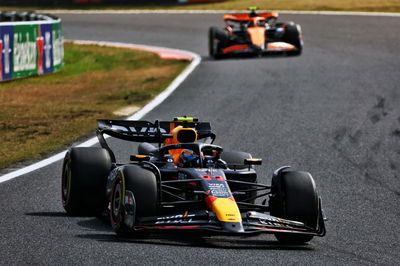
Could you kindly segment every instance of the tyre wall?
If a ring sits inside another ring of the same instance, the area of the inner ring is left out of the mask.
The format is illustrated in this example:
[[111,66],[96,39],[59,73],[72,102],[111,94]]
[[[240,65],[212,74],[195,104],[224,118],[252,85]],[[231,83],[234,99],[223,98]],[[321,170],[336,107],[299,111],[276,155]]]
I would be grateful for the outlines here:
[[63,38],[61,24],[61,19],[50,15],[46,15],[29,12],[19,12],[9,11],[0,13],[0,81],[50,73],[58,71],[63,67]]

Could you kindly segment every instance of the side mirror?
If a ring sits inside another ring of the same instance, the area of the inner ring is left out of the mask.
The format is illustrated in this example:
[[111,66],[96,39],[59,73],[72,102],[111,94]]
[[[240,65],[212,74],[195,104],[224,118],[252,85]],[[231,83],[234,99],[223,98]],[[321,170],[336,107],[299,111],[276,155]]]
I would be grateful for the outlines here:
[[130,155],[130,161],[140,162],[143,161],[148,161],[150,160],[150,156],[146,155]]
[[262,159],[258,158],[251,158],[249,159],[245,159],[244,162],[245,165],[250,165],[248,166],[255,165],[261,165],[262,163]]

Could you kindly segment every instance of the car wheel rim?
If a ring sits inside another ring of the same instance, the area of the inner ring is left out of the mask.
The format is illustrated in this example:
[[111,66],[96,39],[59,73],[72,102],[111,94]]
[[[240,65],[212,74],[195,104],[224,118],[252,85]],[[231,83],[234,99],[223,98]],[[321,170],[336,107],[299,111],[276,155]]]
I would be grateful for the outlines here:
[[119,178],[117,182],[115,185],[112,201],[111,210],[113,220],[116,221],[119,215],[121,209],[122,203],[122,188],[121,181]]
[[64,205],[67,204],[69,197],[70,188],[71,184],[71,176],[70,165],[68,161],[65,165],[63,174],[62,179],[62,198]]
[[213,42],[213,53],[216,54],[217,53],[218,45],[218,41],[214,39]]

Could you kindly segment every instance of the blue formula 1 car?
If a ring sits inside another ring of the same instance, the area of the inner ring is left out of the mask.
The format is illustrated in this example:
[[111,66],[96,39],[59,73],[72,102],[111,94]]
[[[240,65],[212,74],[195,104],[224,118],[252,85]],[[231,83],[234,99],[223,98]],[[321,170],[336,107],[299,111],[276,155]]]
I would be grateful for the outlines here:
[[[254,166],[261,164],[261,159],[254,158],[247,152],[224,151],[222,147],[213,144],[216,137],[208,122],[200,122],[194,118],[181,117],[170,121],[156,121],[98,120],[97,134],[101,147],[71,148],[65,156],[62,173],[62,204],[69,215],[98,215],[106,210],[109,214],[112,226],[118,235],[134,237],[148,232],[164,230],[200,230],[223,234],[232,234],[273,233],[280,242],[295,244],[308,242],[315,236],[325,236],[324,217],[314,181],[310,173],[291,170],[290,167],[281,167],[274,172],[271,185],[259,184]],[[130,155],[130,163],[117,163],[115,155],[105,139],[104,135],[127,141],[138,142],[137,153]]]

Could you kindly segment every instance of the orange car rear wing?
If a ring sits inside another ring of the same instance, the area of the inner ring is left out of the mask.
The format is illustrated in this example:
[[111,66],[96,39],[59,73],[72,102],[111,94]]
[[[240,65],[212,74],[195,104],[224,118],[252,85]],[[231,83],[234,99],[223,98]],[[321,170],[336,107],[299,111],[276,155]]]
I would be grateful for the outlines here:
[[[244,21],[248,21],[253,19],[255,17],[250,15],[252,14],[244,13],[239,13],[237,14],[225,14],[223,17],[224,20]],[[266,12],[262,13],[257,13],[258,18],[259,17],[268,18],[273,17],[277,18],[278,17],[278,13],[276,12]]]
[[276,12],[266,12],[262,13],[257,13],[257,15],[265,18],[274,17],[276,18],[280,15]]

